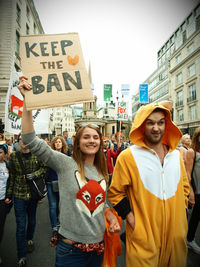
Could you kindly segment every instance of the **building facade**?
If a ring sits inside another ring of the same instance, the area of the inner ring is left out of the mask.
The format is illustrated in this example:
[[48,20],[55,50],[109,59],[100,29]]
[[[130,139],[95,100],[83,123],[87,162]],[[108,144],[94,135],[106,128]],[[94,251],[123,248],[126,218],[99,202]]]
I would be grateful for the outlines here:
[[[200,109],[200,25],[197,24],[198,20],[197,21],[193,20],[194,25],[191,34],[190,38],[188,38],[174,54],[170,61],[169,73],[170,81],[171,96],[174,101],[174,121],[184,133],[188,131],[191,135],[196,128],[200,126],[200,113],[198,112]],[[184,22],[187,23],[188,19]]]
[[[165,43],[158,52],[157,57],[157,69],[143,82],[149,84],[149,103],[162,101],[163,100],[169,100],[173,101],[173,120],[179,127],[183,133],[189,132],[192,135],[196,127],[200,127],[200,114],[198,111],[200,107],[200,4],[198,4],[190,14],[185,19]],[[139,101],[139,93],[132,97],[132,112],[134,117],[138,109],[142,105]]]
[[55,136],[56,135],[62,135],[63,131],[68,131],[70,137],[74,134],[75,130],[74,120],[72,108],[71,106],[64,106],[66,107],[61,107],[53,108],[52,111],[52,119],[53,121],[52,125],[52,129],[51,129]]
[[10,77],[10,73],[12,65],[14,59],[16,71],[19,71],[21,66],[20,59],[19,49],[19,45],[20,35],[36,34],[40,34],[44,33],[42,26],[40,22],[39,17],[32,0],[0,0],[0,33],[1,37],[0,42],[0,101],[0,117],[4,123],[5,113],[5,108],[6,96],[8,88]]

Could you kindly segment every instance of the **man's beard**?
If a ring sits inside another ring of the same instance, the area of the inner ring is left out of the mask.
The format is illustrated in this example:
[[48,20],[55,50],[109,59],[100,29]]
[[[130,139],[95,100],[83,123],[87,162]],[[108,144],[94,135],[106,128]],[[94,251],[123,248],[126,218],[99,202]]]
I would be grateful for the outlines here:
[[153,138],[152,135],[145,135],[145,138],[149,144],[156,145],[160,143],[162,139],[163,135],[161,132],[159,135],[159,138]]

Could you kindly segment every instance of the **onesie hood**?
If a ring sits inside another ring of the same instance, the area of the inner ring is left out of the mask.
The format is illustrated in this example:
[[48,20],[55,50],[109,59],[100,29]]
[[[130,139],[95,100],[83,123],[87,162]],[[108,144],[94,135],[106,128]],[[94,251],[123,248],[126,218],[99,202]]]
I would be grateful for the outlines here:
[[151,103],[153,104],[148,104],[141,107],[136,114],[133,123],[129,136],[130,139],[133,144],[140,146],[146,147],[146,145],[144,142],[144,135],[143,124],[144,122],[147,118],[154,110],[158,108],[162,109],[165,113],[166,114],[165,121],[165,132],[162,139],[162,143],[168,146],[170,150],[174,150],[178,145],[181,139],[182,135],[182,134],[178,127],[172,122],[171,118],[171,114],[169,110],[163,106],[157,103]]

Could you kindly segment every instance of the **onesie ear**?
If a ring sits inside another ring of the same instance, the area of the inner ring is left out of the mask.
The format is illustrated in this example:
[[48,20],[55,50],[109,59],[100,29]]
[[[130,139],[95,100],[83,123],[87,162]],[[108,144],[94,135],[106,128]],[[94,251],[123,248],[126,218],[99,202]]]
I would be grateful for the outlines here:
[[106,191],[106,183],[105,179],[103,179],[98,182],[100,184],[104,191]]
[[78,171],[77,169],[74,173],[75,177],[79,187],[79,189],[83,187],[89,180],[86,176],[84,181],[83,179],[82,179],[79,172]]

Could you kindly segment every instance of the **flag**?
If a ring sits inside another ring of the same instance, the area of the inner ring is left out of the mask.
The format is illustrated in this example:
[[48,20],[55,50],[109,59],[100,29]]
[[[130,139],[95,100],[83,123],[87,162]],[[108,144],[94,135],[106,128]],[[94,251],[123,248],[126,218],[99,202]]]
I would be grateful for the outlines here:
[[106,102],[110,102],[110,99],[112,95],[112,84],[104,84],[104,101]]
[[121,93],[124,101],[129,102],[130,98],[130,84],[122,84],[121,87]]

